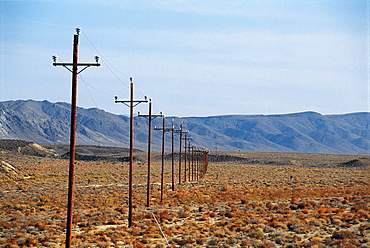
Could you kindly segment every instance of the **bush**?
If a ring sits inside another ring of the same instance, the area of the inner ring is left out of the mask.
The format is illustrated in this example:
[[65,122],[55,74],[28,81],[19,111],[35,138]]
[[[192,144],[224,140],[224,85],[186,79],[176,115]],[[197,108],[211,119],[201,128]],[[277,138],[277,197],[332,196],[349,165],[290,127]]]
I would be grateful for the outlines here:
[[334,239],[357,239],[358,237],[357,235],[350,231],[344,230],[340,230],[342,231],[338,231],[334,232],[331,238]]
[[265,236],[264,235],[263,231],[259,230],[254,230],[249,233],[249,237],[257,239],[261,239]]
[[185,218],[189,217],[189,214],[185,212],[178,212],[178,217],[181,218]]
[[34,226],[40,229],[39,230],[43,231],[47,229],[48,228],[46,223],[42,221],[39,222]]
[[39,244],[37,239],[33,237],[28,237],[26,240],[26,245],[30,247],[34,247],[33,246],[37,247]]

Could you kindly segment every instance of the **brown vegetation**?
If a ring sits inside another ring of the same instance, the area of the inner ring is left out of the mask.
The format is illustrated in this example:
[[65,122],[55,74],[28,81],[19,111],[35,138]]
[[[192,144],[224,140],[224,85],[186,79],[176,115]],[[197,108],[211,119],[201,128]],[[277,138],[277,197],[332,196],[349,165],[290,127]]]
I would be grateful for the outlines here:
[[[171,191],[168,184],[163,204],[159,200],[160,162],[153,163],[152,206],[145,208],[146,178],[146,165],[135,164],[134,195],[134,227],[127,228],[127,174],[128,168],[127,163],[111,162],[89,162],[77,161],[76,166],[76,186],[73,241],[74,247],[165,247],[165,242],[151,214],[156,216],[165,235],[173,247],[365,247],[370,245],[370,174],[367,167],[335,166],[356,159],[364,161],[370,157],[353,155],[254,153],[234,154],[264,163],[224,162],[210,164],[206,177],[199,182],[189,182],[177,185],[175,191]],[[17,177],[2,177],[0,184],[0,247],[62,247],[65,241],[68,168],[68,161],[54,158],[46,158],[27,156],[8,151],[0,151],[0,159],[31,178]],[[165,182],[170,183],[170,174],[167,172]]]

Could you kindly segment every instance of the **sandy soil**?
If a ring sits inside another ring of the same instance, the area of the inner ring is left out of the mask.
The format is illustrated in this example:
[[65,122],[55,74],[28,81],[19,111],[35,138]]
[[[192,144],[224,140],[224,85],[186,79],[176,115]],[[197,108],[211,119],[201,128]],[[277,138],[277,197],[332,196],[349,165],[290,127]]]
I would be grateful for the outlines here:
[[[218,153],[216,158],[209,166],[206,176],[199,181],[176,183],[174,192],[171,188],[170,161],[166,162],[166,187],[164,200],[160,203],[160,161],[153,162],[151,207],[145,207],[146,191],[146,164],[136,164],[134,168],[134,227],[127,228],[128,172],[128,163],[110,162],[90,162],[76,161],[76,186],[74,216],[73,247],[166,247],[166,242],[153,218],[154,213],[171,247],[370,247],[370,173],[367,164],[370,156],[360,155],[308,154],[294,153]],[[63,247],[65,240],[68,170],[68,160],[27,156],[3,150],[0,153],[0,160],[16,168],[17,176],[9,176],[4,169],[0,180],[0,247]],[[233,159],[222,159],[221,154],[231,156]],[[361,161],[356,163],[349,161]]]

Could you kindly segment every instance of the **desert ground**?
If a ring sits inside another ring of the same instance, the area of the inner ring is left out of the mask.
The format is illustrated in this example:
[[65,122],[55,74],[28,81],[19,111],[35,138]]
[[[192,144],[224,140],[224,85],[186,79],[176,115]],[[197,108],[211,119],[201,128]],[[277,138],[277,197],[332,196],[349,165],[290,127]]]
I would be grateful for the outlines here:
[[[152,190],[151,206],[146,208],[146,170],[145,153],[137,154],[143,159],[134,164],[134,194],[133,227],[127,228],[128,176],[128,162],[108,161],[76,161],[74,221],[73,234],[73,247],[370,247],[370,156],[364,155],[249,152],[211,152],[208,170],[204,178],[197,181],[183,182],[179,186],[176,172],[175,192],[171,190],[170,160],[166,160],[165,169],[166,186],[164,200],[160,203],[160,154],[153,154],[151,191]],[[0,240],[0,247],[63,247],[65,243],[68,173],[68,159],[24,155],[18,152],[0,149]],[[168,245],[153,217],[153,213],[157,219],[169,244]]]

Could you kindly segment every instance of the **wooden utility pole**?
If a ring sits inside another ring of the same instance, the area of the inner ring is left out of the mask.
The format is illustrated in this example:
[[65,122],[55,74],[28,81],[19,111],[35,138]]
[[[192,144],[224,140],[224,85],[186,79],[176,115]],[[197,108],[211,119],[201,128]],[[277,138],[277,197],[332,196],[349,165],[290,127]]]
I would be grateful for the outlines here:
[[157,130],[161,130],[162,132],[162,156],[161,173],[161,192],[160,201],[163,202],[164,190],[164,169],[165,151],[165,132],[170,131],[173,129],[171,128],[166,128],[166,119],[163,115],[163,121],[162,128],[158,128],[156,127],[153,129]]
[[178,174],[179,182],[179,186],[181,183],[181,168],[182,170],[181,166],[182,154],[181,155],[182,151],[182,133],[183,135],[182,126],[182,122],[180,125],[180,130],[178,130],[180,134],[179,143],[179,170]]
[[[78,74],[87,68],[91,66],[100,66],[99,61],[99,56],[95,56],[96,63],[78,63],[78,51],[79,35],[81,31],[81,28],[76,28],[77,33],[74,37],[73,48],[73,63],[57,63],[58,56],[55,55],[53,56],[54,66],[63,66],[72,73],[72,85],[71,116],[70,147],[69,172],[68,195],[67,223],[66,238],[66,248],[72,247],[72,234],[73,216],[74,194],[74,175],[75,167],[76,139],[76,130],[77,108],[77,104]],[[78,71],[78,66],[85,66],[82,70]],[[72,66],[72,71],[71,69],[67,66]]]
[[134,100],[134,86],[133,79],[134,78],[130,77],[130,100],[123,101],[119,100],[117,96],[115,98],[115,103],[123,103],[130,108],[130,154],[129,175],[129,204],[128,227],[132,226],[132,217],[133,201],[132,203],[133,195],[133,189],[132,191],[133,183],[133,175],[134,153],[134,107],[143,102],[148,102],[146,97],[145,96],[145,100]]
[[185,133],[184,142],[184,180],[185,178],[184,182],[186,182],[187,176],[186,178],[187,174],[186,172],[187,168],[187,147],[186,149],[187,145],[187,133]]
[[[187,181],[187,173],[188,175],[190,181],[190,140],[192,140],[192,138],[187,136],[188,133],[185,133],[184,143],[185,143],[184,147],[185,151],[184,158],[185,156],[184,163],[185,167],[184,169],[185,173],[184,178],[185,178],[185,182]],[[189,161],[189,166],[187,166],[187,161]],[[188,173],[187,172],[187,170],[189,170]]]
[[146,206],[149,207],[150,205],[150,196],[151,170],[151,158],[152,134],[152,120],[157,117],[163,117],[162,113],[159,114],[161,115],[152,115],[152,103],[150,98],[149,101],[149,114],[147,115],[141,115],[139,112],[138,116],[145,117],[147,117],[149,122],[148,124],[149,128],[148,133],[148,162],[147,181],[147,199]]
[[172,119],[172,126],[171,130],[172,138],[172,143],[171,148],[172,146],[171,152],[172,150],[171,155],[171,163],[172,179],[172,191],[176,190],[175,189],[175,185],[174,187],[175,182],[174,177],[174,130],[175,132],[174,127],[174,122]]
[[164,189],[164,169],[165,149],[165,136],[166,118],[163,117],[162,137],[162,152],[161,169],[161,192],[160,199],[161,203],[163,201]]
[[194,176],[195,172],[194,170],[195,160],[195,149],[196,147],[194,145],[190,148],[192,149],[191,158],[192,156],[191,160],[192,158],[191,163],[191,167],[192,169],[191,168],[192,174],[191,179],[194,180]]
[[[181,184],[181,180],[182,162],[182,134],[185,134],[185,139],[186,137],[186,133],[187,135],[188,131],[183,131],[183,126],[181,122],[180,127],[180,129],[179,130],[175,130],[175,133],[179,133],[180,134],[179,143],[180,143],[179,146],[179,175],[178,173],[179,181],[179,185]],[[185,151],[185,172],[184,170],[185,178],[185,182],[186,180],[186,148]],[[186,145],[186,142],[185,143]]]

